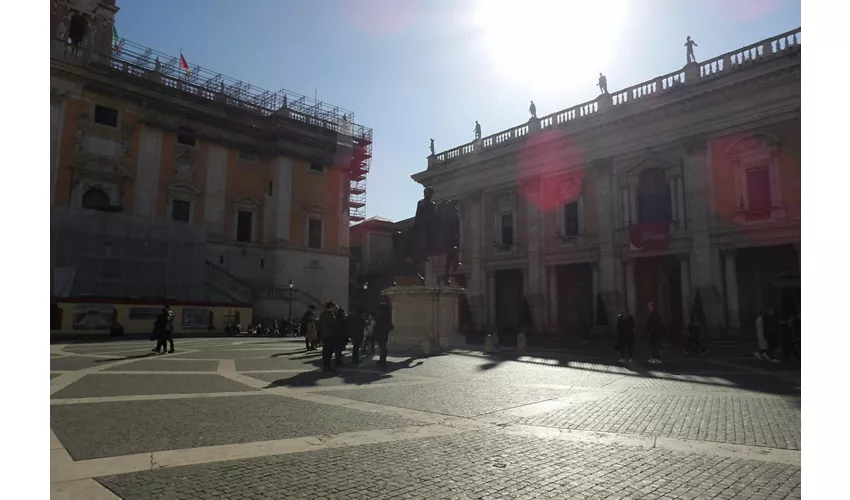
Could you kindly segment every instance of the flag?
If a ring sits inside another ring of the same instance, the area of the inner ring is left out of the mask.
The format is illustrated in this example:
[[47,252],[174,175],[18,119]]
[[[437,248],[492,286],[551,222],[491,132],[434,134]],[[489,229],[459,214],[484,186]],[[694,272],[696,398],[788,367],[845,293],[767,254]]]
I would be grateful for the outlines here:
[[120,38],[118,34],[117,28],[113,24],[112,37],[113,49],[116,54],[119,54],[123,46],[123,42]]
[[186,71],[187,75],[190,73],[190,67],[181,52],[180,57],[180,68],[184,69]]

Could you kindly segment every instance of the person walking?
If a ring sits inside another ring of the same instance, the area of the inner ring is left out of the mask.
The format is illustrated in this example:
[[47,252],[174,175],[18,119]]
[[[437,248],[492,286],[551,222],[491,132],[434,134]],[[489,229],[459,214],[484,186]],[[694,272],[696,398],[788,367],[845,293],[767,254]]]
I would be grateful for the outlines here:
[[645,334],[650,344],[651,352],[652,357],[647,361],[652,364],[661,364],[659,346],[664,330],[662,319],[658,313],[654,301],[648,304],[649,315],[646,321],[645,330]]
[[304,334],[306,349],[308,351],[316,349],[315,342],[315,329],[313,323],[315,319],[315,305],[311,304],[302,317],[300,325],[300,331]]
[[[167,319],[166,328],[166,339],[169,344],[169,348],[168,353],[175,353],[174,346],[173,332],[174,328],[174,312],[169,308],[171,307],[167,305],[165,306]],[[163,343],[163,352],[165,349],[165,343]]]
[[626,311],[626,312],[617,315],[617,341],[621,356],[618,363],[632,363],[635,337],[635,322],[633,316]]
[[160,354],[166,354],[170,315],[170,307],[166,304],[161,310],[159,315],[155,321],[154,326],[154,336],[157,341],[157,346],[151,351]]
[[795,328],[794,328],[796,317],[795,315],[788,313],[780,322],[779,326],[781,338],[781,346],[783,357],[782,361],[786,363],[791,362],[792,355],[797,361],[800,361],[800,354],[797,350],[795,339]]
[[372,336],[374,341],[377,343],[379,351],[379,360],[377,364],[381,369],[386,369],[387,365],[387,345],[390,332],[394,329],[388,308],[386,304],[379,304]]
[[348,343],[348,322],[349,320],[347,312],[343,308],[338,308],[336,315],[337,315],[339,335],[336,341],[335,357],[337,366],[342,366],[346,364],[343,361],[343,352]]
[[374,354],[375,350],[375,343],[373,335],[374,323],[373,315],[367,312],[366,317],[364,335],[364,339],[362,348],[362,352],[370,354]]
[[688,326],[688,341],[685,350],[685,354],[704,354],[707,349],[700,343],[701,333],[701,327],[697,319],[694,314],[691,314]]
[[347,335],[352,343],[352,363],[359,363],[361,347],[364,340],[364,331],[366,327],[365,310],[361,307],[357,313],[348,318],[347,329]]
[[336,345],[339,334],[339,321],[336,314],[338,310],[338,306],[331,301],[325,304],[325,309],[321,314],[319,318],[319,333],[322,339],[322,362],[324,371],[336,371],[336,367],[332,365],[332,359],[336,350]]

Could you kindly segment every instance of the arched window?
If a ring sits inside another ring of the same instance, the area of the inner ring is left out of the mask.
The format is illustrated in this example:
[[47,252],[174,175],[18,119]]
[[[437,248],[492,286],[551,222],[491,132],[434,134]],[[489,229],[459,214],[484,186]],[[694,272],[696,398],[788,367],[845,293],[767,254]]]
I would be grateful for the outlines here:
[[639,218],[641,223],[662,222],[666,222],[672,220],[672,209],[669,189],[667,184],[665,172],[661,169],[657,168],[653,168],[643,172],[640,177],[638,198],[639,206]]
[[82,207],[86,209],[106,211],[110,205],[110,200],[108,195],[103,190],[96,188],[89,188],[84,194],[82,200]]
[[87,23],[83,15],[79,14],[74,14],[70,21],[68,36],[70,42],[76,45],[81,45],[83,40],[87,33]]

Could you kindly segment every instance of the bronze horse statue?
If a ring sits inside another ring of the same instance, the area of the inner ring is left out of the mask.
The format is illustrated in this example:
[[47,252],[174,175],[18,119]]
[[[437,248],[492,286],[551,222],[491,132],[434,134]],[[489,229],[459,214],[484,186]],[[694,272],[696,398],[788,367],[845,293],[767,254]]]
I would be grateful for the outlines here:
[[459,234],[460,222],[456,202],[452,200],[445,200],[436,205],[433,216],[419,216],[421,211],[417,210],[417,220],[413,227],[393,234],[393,245],[397,271],[401,274],[416,274],[420,279],[425,280],[419,272],[423,263],[430,257],[445,255],[446,259],[444,283],[450,283],[449,279],[456,273],[459,265]]

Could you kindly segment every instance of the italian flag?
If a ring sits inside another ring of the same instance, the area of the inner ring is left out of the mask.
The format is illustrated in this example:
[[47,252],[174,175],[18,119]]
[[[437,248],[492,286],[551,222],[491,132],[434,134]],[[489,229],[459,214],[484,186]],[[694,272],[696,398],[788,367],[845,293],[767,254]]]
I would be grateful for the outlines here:
[[181,52],[180,57],[180,68],[184,69],[186,71],[187,75],[190,74],[190,68],[186,60],[182,54]]
[[117,28],[113,24],[112,37],[113,49],[116,54],[119,54],[123,45],[123,41],[120,38],[118,34]]

